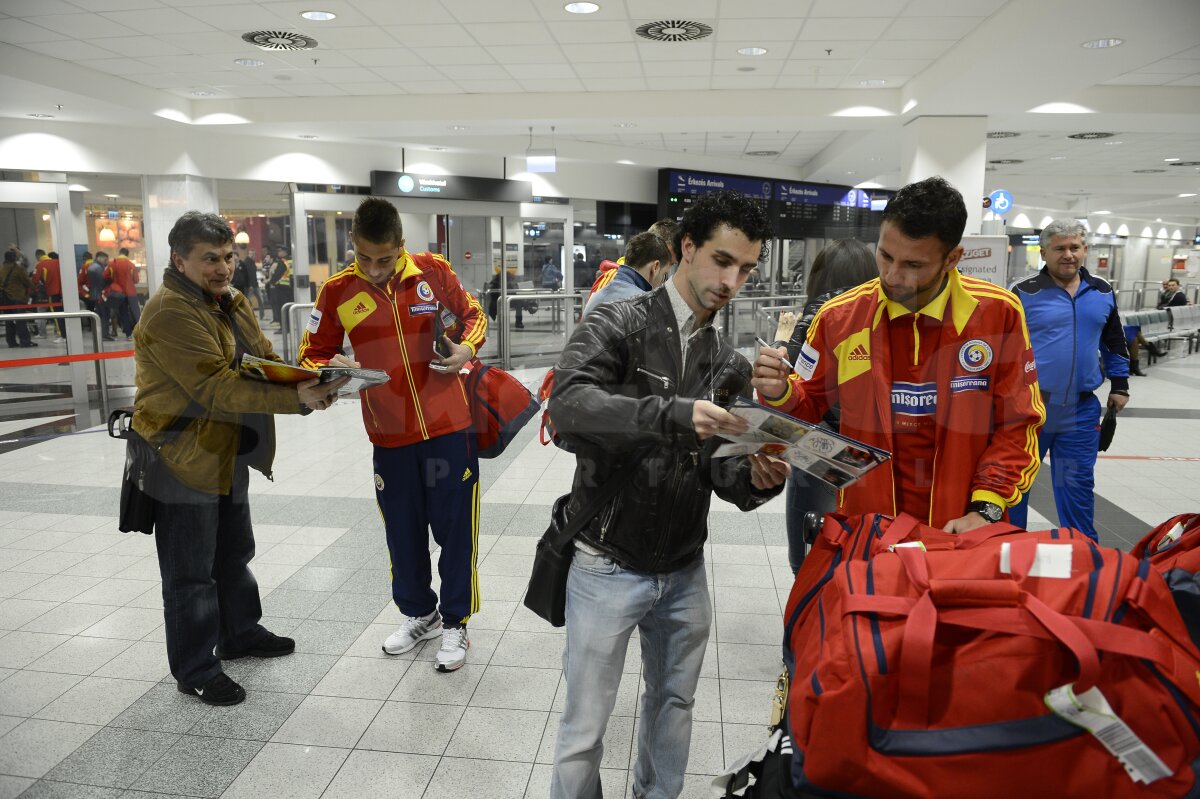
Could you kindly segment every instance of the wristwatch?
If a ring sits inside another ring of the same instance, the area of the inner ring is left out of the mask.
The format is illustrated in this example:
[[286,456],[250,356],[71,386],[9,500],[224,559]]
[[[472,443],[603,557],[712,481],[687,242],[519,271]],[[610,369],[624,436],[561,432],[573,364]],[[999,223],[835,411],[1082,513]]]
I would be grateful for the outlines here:
[[1004,512],[1004,508],[997,504],[990,502],[981,500],[969,503],[967,507],[967,511],[977,513],[990,523],[995,523],[1000,521]]

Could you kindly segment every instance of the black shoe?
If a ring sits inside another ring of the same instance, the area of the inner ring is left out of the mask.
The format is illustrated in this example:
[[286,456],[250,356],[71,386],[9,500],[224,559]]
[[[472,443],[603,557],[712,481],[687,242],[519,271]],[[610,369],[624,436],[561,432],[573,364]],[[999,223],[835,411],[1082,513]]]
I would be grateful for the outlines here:
[[181,683],[177,683],[177,689],[182,693],[196,696],[205,704],[216,706],[228,706],[241,703],[246,697],[246,692],[242,687],[222,672],[199,688],[191,688]]
[[266,637],[247,648],[242,650],[226,650],[218,646],[215,650],[215,656],[222,660],[234,660],[249,656],[263,658],[271,658],[292,654],[295,649],[295,640],[290,638],[268,633]]
[[514,326],[515,329],[524,329],[524,327],[523,323],[516,323]]
[[104,341],[116,341],[116,338],[112,336],[108,335],[104,335],[103,338]]
[[1148,375],[1144,372],[1139,368],[1135,368],[1131,370],[1131,375],[1143,377]]
[[29,343],[24,343],[19,346],[26,348],[36,347],[39,346],[37,342],[27,342]]

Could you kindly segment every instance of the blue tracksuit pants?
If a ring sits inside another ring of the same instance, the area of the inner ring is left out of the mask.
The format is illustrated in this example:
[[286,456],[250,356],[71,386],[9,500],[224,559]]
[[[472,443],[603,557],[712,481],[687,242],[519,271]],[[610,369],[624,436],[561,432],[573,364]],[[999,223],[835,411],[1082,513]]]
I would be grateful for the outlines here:
[[[375,447],[373,457],[377,503],[384,521],[391,563],[393,600],[405,616],[425,616],[437,608],[447,626],[463,625],[481,606],[476,568],[478,549],[479,505],[478,459],[473,441],[465,430],[396,448]],[[430,530],[441,551],[438,567],[441,581],[439,598],[432,588],[431,560],[428,540]]]
[[[1093,394],[1088,394],[1076,403],[1067,405],[1046,403],[1046,422],[1039,435],[1039,457],[1044,458],[1049,451],[1051,465],[1053,492],[1060,526],[1075,528],[1096,540],[1097,536],[1094,525],[1094,472],[1098,451],[1101,408],[1099,399]],[[1026,528],[1028,500],[1027,493],[1018,505],[1009,509],[1010,520],[1016,526]]]

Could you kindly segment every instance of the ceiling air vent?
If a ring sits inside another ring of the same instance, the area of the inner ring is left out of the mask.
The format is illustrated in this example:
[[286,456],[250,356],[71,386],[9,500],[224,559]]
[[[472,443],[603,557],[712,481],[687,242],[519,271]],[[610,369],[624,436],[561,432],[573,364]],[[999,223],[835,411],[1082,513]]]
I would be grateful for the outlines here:
[[1149,174],[1162,173],[1166,171],[1165,169],[1150,168],[1152,169],[1141,169],[1133,170],[1134,173],[1139,174]]
[[315,39],[298,33],[287,31],[251,31],[242,35],[242,40],[252,44],[264,50],[291,51],[311,50],[317,47],[318,43]]
[[684,20],[662,20],[644,24],[636,28],[636,34],[643,38],[659,42],[687,42],[699,40],[709,36],[714,32],[711,26],[702,23]]
[[1176,167],[1200,166],[1200,161],[1177,161],[1169,164],[1169,166]]
[[758,150],[754,151],[746,151],[744,155],[754,157],[772,157],[780,155],[780,151],[774,150]]
[[1001,139],[1014,138],[1020,136],[1021,134],[1017,132],[1005,131],[996,131],[992,132],[988,132],[985,136],[989,139]]
[[1068,138],[1079,140],[1096,140],[1114,137],[1115,133],[1109,132],[1084,132],[1069,135]]
[[1020,164],[1025,162],[1020,159],[995,159],[987,161],[989,164],[998,165],[1005,165]]

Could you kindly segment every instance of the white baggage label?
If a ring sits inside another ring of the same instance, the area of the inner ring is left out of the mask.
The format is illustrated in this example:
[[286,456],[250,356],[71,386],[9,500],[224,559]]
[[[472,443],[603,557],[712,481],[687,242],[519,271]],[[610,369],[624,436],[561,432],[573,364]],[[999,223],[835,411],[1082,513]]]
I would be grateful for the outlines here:
[[[1034,563],[1029,573],[1030,577],[1042,577],[1067,579],[1071,577],[1072,554],[1073,550],[1072,546],[1067,544],[1046,544],[1038,543]],[[1000,572],[1011,575],[1011,543],[1002,543],[1000,554]]]
[[1068,684],[1052,690],[1045,695],[1045,702],[1050,709],[1065,720],[1087,730],[1094,735],[1107,750],[1120,761],[1135,782],[1149,784],[1159,779],[1172,776],[1173,772],[1115,713],[1099,689],[1095,687],[1077,696],[1073,692],[1072,686]]

